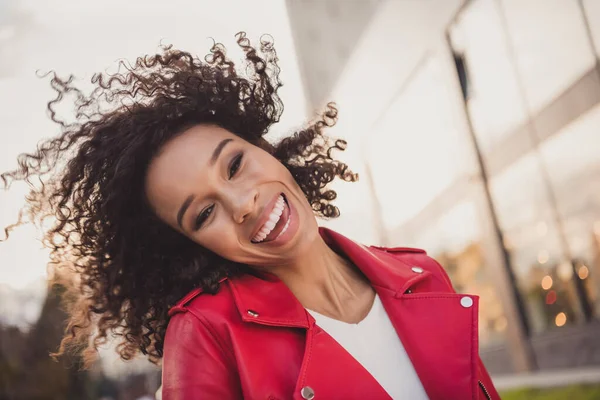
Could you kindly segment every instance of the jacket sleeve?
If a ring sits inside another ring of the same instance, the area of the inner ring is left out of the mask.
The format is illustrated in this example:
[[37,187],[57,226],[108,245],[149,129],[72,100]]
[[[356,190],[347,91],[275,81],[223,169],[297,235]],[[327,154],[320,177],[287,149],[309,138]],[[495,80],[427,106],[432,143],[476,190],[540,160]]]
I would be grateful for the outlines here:
[[219,337],[215,333],[208,323],[191,311],[175,314],[170,320],[167,330],[163,350],[162,400],[180,400],[195,399],[218,400],[243,399],[238,376],[232,354],[223,347]]
[[[500,397],[495,387],[494,386],[493,382],[480,357],[478,357],[479,381],[484,385],[485,389],[491,400],[500,400]],[[456,293],[452,285],[452,283],[447,273],[443,267],[435,259],[434,262],[438,268],[441,275],[443,279],[448,285],[450,290],[454,293]],[[486,399],[486,397],[479,397],[483,399]]]

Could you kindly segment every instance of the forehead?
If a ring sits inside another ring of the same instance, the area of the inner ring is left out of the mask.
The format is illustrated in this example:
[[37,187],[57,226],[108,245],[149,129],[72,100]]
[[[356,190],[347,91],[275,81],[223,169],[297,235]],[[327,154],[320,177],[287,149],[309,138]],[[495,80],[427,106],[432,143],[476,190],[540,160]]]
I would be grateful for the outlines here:
[[208,163],[216,146],[224,139],[238,139],[240,138],[223,128],[213,125],[199,125],[188,129],[167,142],[158,153],[154,160],[159,164],[171,164],[181,157],[192,157],[195,159],[202,159]]
[[209,163],[215,148],[225,139],[242,140],[230,132],[220,127],[212,125],[200,125],[190,128],[166,143],[149,165],[146,180],[146,190],[151,203],[157,208],[179,206],[183,198],[187,197],[192,189],[197,189],[203,174],[209,167]]

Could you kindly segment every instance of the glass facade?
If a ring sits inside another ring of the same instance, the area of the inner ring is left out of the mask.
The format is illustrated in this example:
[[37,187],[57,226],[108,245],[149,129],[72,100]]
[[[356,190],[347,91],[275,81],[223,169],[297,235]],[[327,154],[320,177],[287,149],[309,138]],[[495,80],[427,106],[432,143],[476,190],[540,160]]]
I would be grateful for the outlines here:
[[[447,31],[452,53],[461,60],[456,69],[465,95],[466,112],[487,171],[491,199],[502,236],[502,245],[508,255],[508,266],[514,275],[527,324],[533,336],[565,327],[582,325],[600,315],[600,151],[600,64],[598,60],[600,40],[600,5],[596,1],[556,0],[551,7],[543,0],[472,0],[458,15]],[[460,274],[452,270],[460,267],[450,267],[458,282]]]
[[[600,16],[587,14],[600,11],[596,1],[558,0],[550,7],[542,0],[471,0],[447,28],[447,56],[440,50],[430,51],[375,125],[365,156],[372,170],[374,189],[391,242],[424,248],[445,267],[458,291],[480,295],[479,344],[493,353],[514,340],[531,343],[545,335],[583,327],[600,315],[600,134],[600,72],[595,44],[600,42]],[[474,193],[485,184],[489,190],[488,206]],[[401,182],[411,193],[400,193],[398,186],[387,184],[392,180]],[[474,160],[478,151],[485,169],[480,171]],[[507,257],[500,259],[498,252],[490,251],[490,241]],[[522,328],[514,328],[513,318],[520,318]],[[499,283],[498,276],[507,276],[507,283]],[[503,297],[516,293],[511,303]]]
[[574,261],[576,270],[573,278],[582,282],[584,294],[589,302],[592,315],[596,317],[600,316],[600,298],[598,294],[600,287],[600,159],[600,136],[598,130],[600,126],[600,104],[568,125],[564,129],[541,145],[541,154],[548,168],[551,185],[557,199],[557,206],[569,248],[570,256]]
[[482,152],[488,153],[513,130],[522,124],[526,120],[527,116],[511,62],[510,54],[495,0],[482,0],[474,2],[460,14],[456,23],[449,29],[454,52],[465,57],[467,77],[468,107],[470,118]]
[[592,37],[595,50],[597,58],[600,54],[600,3],[596,0],[583,0],[582,3],[585,18],[591,32],[590,32]]
[[[442,72],[444,67],[439,57],[430,57],[407,86],[403,93],[395,99],[377,125],[370,141],[373,145],[367,150],[368,158],[374,179],[374,185],[388,230],[404,223],[412,216],[420,212],[422,208],[461,177],[467,174],[472,167],[468,154],[470,150],[467,143],[463,140],[463,133],[457,126],[452,100],[448,95],[447,84]],[[402,182],[402,186],[411,187],[410,196],[399,195],[397,186],[388,184],[393,181]],[[414,173],[415,168],[419,168],[419,174]],[[378,144],[385,143],[385,147]]]
[[[554,220],[552,206],[549,201],[539,162],[539,157],[532,153],[524,156],[500,174],[491,179],[490,186],[499,221],[504,234],[504,244],[510,256],[511,265],[524,301],[531,329],[535,333],[541,332],[554,325],[562,326],[576,321],[577,298],[570,274],[570,266],[561,242],[559,228]],[[562,318],[563,313],[567,319]]]
[[537,113],[551,102],[590,69],[594,66],[595,56],[591,49],[580,7],[577,0],[554,0],[550,3],[546,0],[498,0],[498,14],[504,14],[507,37],[513,49],[512,56],[517,66],[530,112]]

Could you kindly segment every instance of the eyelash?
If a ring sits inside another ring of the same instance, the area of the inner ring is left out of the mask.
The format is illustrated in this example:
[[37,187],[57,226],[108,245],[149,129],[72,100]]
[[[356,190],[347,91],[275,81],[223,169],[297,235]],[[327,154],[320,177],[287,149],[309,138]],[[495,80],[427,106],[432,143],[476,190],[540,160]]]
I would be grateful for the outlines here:
[[235,156],[230,165],[229,168],[228,174],[230,179],[236,174],[239,169],[241,162],[243,158],[243,152],[241,152]]
[[196,231],[200,229],[202,225],[208,218],[212,212],[214,208],[214,205],[211,205],[200,212],[196,218],[194,224],[194,231]]
[[[214,209],[214,204],[202,210],[198,215],[194,223],[194,231],[199,230],[203,224],[208,218]],[[240,167],[244,155],[242,151],[241,153],[237,154],[234,158],[230,164],[228,171],[228,177],[229,179],[233,178],[238,171]]]

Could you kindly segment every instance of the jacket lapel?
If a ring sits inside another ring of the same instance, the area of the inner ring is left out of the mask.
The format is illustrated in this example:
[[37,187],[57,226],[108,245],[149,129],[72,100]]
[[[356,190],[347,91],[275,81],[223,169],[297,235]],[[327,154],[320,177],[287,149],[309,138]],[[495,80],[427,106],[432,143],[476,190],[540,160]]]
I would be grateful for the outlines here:
[[305,399],[302,395],[303,390],[310,390],[320,399],[358,399],[391,400],[390,396],[368,371],[328,334],[315,324],[313,319],[307,332],[304,357],[294,393],[294,399]]
[[306,332],[305,350],[294,394],[294,399],[302,399],[303,390],[310,390],[318,394],[318,398],[342,398],[346,399],[365,398],[376,400],[390,400],[391,398],[367,370],[328,334],[315,324],[314,318],[307,312],[283,283],[271,275],[260,273],[257,277],[249,275],[226,281],[232,291],[236,305],[243,321],[270,326],[305,328]]
[[403,294],[399,299],[391,297],[382,297],[383,304],[397,332],[430,399],[477,399],[477,385],[476,373],[478,352],[477,323],[477,297],[469,296],[473,304],[467,308],[460,305],[464,296],[451,293],[423,293]]
[[235,303],[243,321],[271,326],[309,328],[309,315],[286,285],[273,275],[265,273],[254,275],[245,275],[235,279],[227,280],[233,294]]
[[379,295],[389,317],[430,399],[458,400],[469,399],[477,399],[478,387],[476,374],[478,357],[478,297],[457,294],[448,292],[447,288],[439,286],[425,265],[412,265],[382,250],[374,250],[356,243],[333,231],[321,229],[321,234],[331,248],[348,257],[367,277]]

